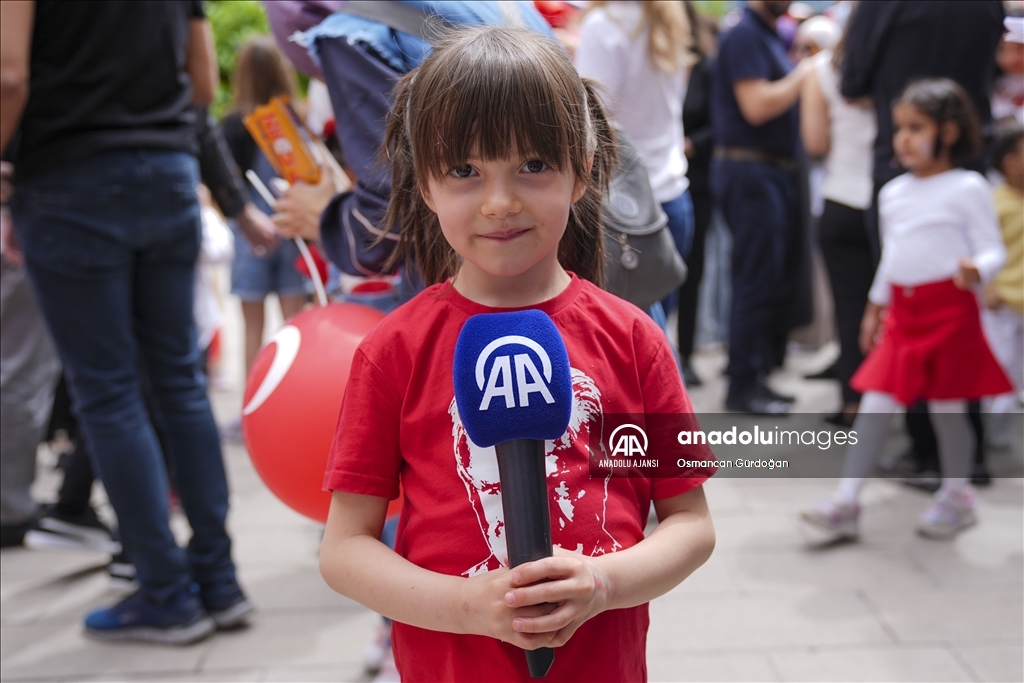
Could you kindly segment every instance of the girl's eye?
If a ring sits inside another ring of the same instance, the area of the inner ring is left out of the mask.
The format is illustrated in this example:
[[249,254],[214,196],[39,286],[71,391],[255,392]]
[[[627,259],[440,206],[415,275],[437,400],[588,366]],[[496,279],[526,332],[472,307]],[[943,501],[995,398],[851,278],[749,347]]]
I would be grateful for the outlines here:
[[547,169],[548,165],[544,162],[538,159],[534,159],[529,161],[524,165],[524,169],[529,173],[539,173]]
[[472,166],[466,165],[453,167],[450,171],[450,174],[458,178],[468,178],[473,174],[474,170]]

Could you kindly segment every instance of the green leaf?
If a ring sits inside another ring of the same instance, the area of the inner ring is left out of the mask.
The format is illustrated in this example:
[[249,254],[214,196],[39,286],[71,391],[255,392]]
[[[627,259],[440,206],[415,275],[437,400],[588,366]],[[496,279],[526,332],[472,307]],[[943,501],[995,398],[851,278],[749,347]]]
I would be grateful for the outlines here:
[[220,78],[220,85],[211,111],[218,118],[222,117],[230,104],[230,89],[231,78],[235,68],[238,51],[245,42],[254,35],[268,35],[270,31],[263,7],[257,0],[209,0],[205,5],[205,11],[213,32]]

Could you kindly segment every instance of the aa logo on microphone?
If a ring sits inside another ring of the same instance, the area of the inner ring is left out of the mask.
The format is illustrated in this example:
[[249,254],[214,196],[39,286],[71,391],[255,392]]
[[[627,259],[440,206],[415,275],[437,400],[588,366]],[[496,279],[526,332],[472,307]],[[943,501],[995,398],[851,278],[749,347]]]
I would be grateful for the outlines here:
[[[478,388],[484,393],[478,410],[486,411],[494,399],[503,400],[505,408],[530,407],[531,394],[537,394],[546,404],[553,404],[555,400],[548,386],[552,380],[552,364],[549,356],[542,346],[533,340],[520,335],[509,335],[493,340],[480,352],[475,365],[475,377]],[[524,352],[495,355],[500,348],[525,347],[535,354],[541,365],[539,370],[531,354]],[[494,358],[488,374],[486,365],[493,354]]]
[[608,444],[611,449],[611,457],[632,458],[645,458],[648,447],[648,438],[643,429],[634,424],[627,423],[618,426],[611,433]]

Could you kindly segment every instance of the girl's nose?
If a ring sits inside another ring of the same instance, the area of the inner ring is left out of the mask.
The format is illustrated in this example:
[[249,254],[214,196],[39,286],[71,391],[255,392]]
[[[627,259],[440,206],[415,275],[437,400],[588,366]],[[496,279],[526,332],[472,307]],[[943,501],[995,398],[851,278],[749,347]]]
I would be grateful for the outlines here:
[[522,207],[520,199],[512,182],[497,180],[488,184],[480,212],[486,217],[500,219],[518,213]]

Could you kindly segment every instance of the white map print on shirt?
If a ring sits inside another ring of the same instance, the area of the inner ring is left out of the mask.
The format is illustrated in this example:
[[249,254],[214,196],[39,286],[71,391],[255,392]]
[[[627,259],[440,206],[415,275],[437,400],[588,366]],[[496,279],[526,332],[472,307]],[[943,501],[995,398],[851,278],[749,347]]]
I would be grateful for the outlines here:
[[[591,430],[600,430],[603,415],[600,391],[592,379],[581,371],[571,367],[573,404],[569,425],[564,435],[557,440],[545,442],[545,463],[549,486],[553,491],[558,513],[552,521],[553,536],[557,538],[560,531],[578,526],[585,532],[578,535],[593,540],[565,549],[591,555],[617,551],[623,547],[606,528],[609,477],[602,480],[592,480],[587,477],[589,464],[584,454],[588,452]],[[496,452],[494,447],[480,448],[469,439],[453,398],[448,411],[452,418],[453,447],[457,471],[466,488],[468,502],[474,511],[483,537],[490,551],[488,556],[462,573],[467,577],[502,567],[506,552],[502,503]],[[582,444],[582,451],[574,451],[573,444]],[[585,482],[584,486],[577,486],[580,480]]]

